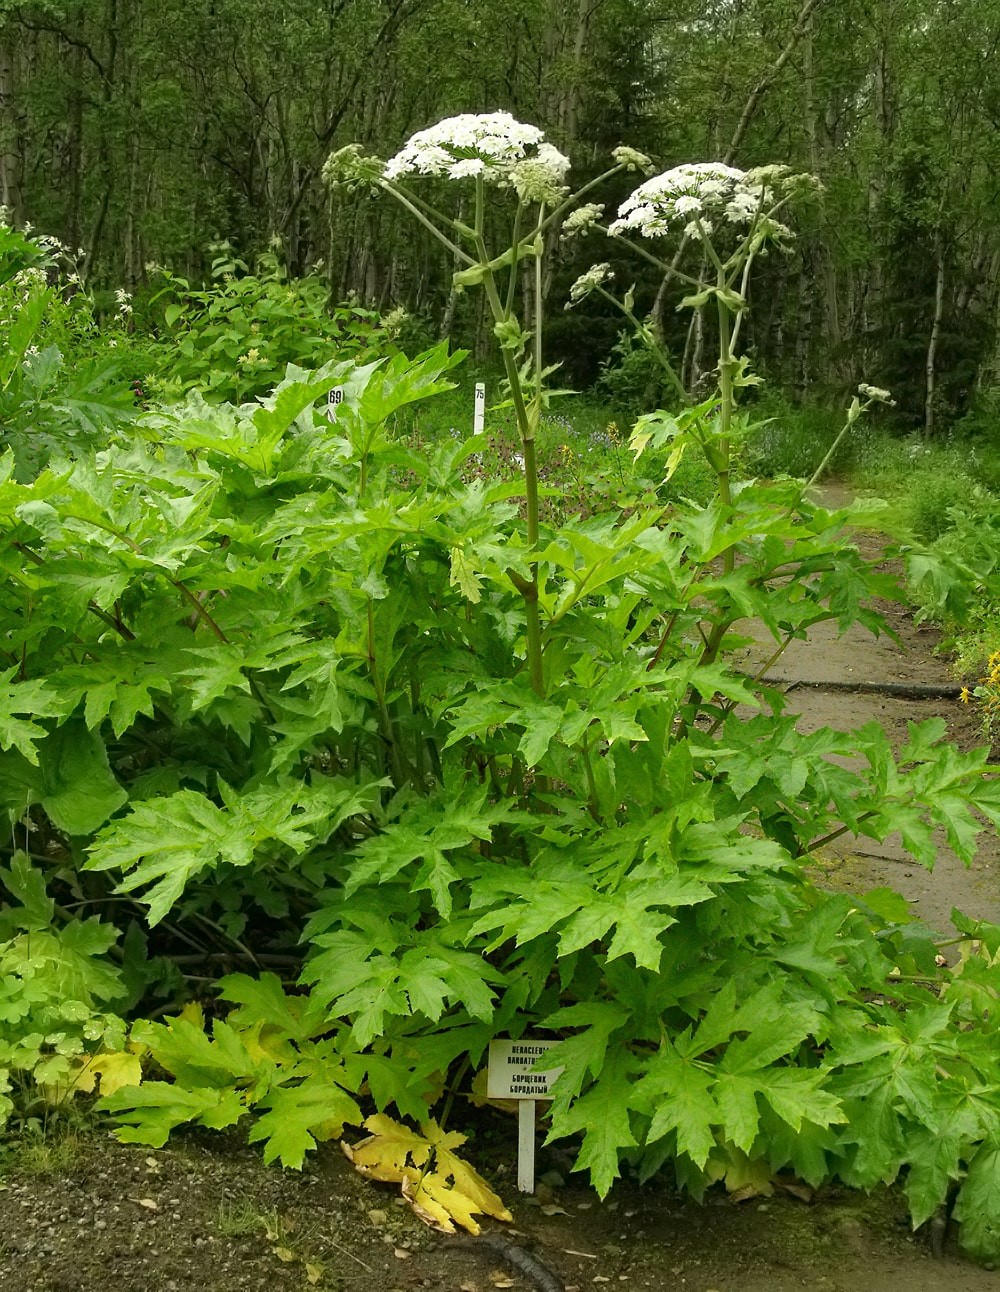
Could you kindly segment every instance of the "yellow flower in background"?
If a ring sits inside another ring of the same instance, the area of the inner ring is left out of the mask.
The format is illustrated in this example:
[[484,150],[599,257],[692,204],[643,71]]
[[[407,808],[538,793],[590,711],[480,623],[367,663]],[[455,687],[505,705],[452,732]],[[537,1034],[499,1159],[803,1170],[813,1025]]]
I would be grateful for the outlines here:
[[971,696],[969,689],[963,686],[959,697],[961,702],[965,704],[969,703]]

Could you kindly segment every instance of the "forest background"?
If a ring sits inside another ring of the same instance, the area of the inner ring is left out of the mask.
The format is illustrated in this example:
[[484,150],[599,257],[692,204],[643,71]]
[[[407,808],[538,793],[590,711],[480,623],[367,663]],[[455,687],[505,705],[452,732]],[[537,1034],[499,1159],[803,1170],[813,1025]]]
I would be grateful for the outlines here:
[[[1000,374],[1000,224],[997,220],[1000,103],[999,0],[489,0],[206,0],[68,0],[27,5],[0,0],[0,200],[14,216],[82,251],[79,269],[88,288],[143,290],[156,263],[195,282],[206,277],[220,238],[250,261],[277,236],[291,275],[321,267],[337,300],[351,295],[383,311],[401,305],[419,321],[425,341],[442,335],[484,354],[489,340],[480,293],[456,294],[443,248],[392,204],[330,196],[319,175],[328,153],[351,140],[389,156],[410,133],[448,114],[503,109],[538,125],[572,160],[577,183],[602,170],[609,150],[621,141],[650,152],[662,167],[707,157],[749,166],[779,161],[822,177],[823,200],[800,215],[794,250],[766,261],[756,276],[748,345],[756,369],[793,398],[844,392],[861,377],[893,390],[901,429],[936,434],[964,419],[969,430],[990,417]],[[622,324],[596,297],[583,308],[552,319],[546,345],[571,385],[584,386],[597,379]],[[652,271],[638,284],[637,313],[657,311],[689,385],[713,362],[695,323],[675,317]],[[593,246],[557,251],[554,233],[543,288],[557,300],[592,258]],[[600,249],[613,263],[625,253]]]

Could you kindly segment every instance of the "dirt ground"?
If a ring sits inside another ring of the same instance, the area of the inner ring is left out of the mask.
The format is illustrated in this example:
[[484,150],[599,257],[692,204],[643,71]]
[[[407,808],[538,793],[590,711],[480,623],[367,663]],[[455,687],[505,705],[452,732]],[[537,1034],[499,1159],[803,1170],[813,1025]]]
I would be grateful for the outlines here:
[[[564,1160],[541,1153],[539,1193],[530,1199],[516,1193],[515,1124],[496,1111],[473,1114],[470,1154],[515,1213],[502,1241],[518,1249],[501,1251],[484,1241],[445,1239],[421,1225],[390,1190],[359,1178],[334,1144],[323,1146],[301,1175],[266,1167],[239,1137],[196,1133],[181,1137],[159,1152],[119,1145],[105,1132],[43,1143],[0,1158],[0,1292],[307,1292],[311,1288],[341,1292],[487,1292],[493,1288],[557,1290],[614,1287],[668,1292],[791,1292],[804,1287],[826,1292],[1000,1292],[1000,1274],[965,1262],[947,1231],[941,1258],[934,1258],[930,1231],[911,1232],[902,1198],[892,1191],[870,1197],[835,1188],[812,1193],[797,1186],[739,1204],[711,1195],[702,1206],[624,1181],[603,1202],[568,1174]],[[843,841],[821,861],[829,883],[857,890],[887,883],[911,899],[924,920],[945,931],[952,907],[1000,921],[1000,844],[990,832],[972,869],[967,871],[943,846],[932,874],[911,862],[893,839],[882,845]],[[901,642],[818,630],[808,643],[796,643],[770,673],[787,681],[950,682],[946,661],[936,655],[937,633],[917,623],[907,607],[888,606],[888,615]],[[906,721],[941,715],[953,739],[964,748],[981,743],[977,719],[956,700],[911,700],[798,686],[787,694],[805,729],[880,720],[893,737],[905,737]],[[860,536],[861,544],[879,552],[877,536]],[[751,647],[743,666],[767,657]]]
[[1000,1275],[961,1260],[949,1235],[942,1259],[932,1257],[929,1234],[912,1234],[900,1196],[889,1192],[871,1197],[831,1188],[808,1201],[781,1193],[735,1206],[719,1195],[700,1207],[652,1189],[621,1183],[602,1204],[587,1187],[562,1183],[561,1171],[542,1171],[550,1181],[535,1199],[519,1199],[514,1186],[514,1136],[500,1131],[480,1151],[516,1217],[505,1238],[531,1254],[553,1280],[533,1279],[506,1264],[502,1254],[474,1240],[447,1240],[421,1225],[390,1191],[356,1175],[334,1145],[323,1146],[302,1175],[263,1167],[258,1153],[233,1137],[198,1135],[183,1137],[162,1151],[125,1147],[105,1136],[83,1139],[20,1163],[0,1187],[0,1292],[306,1292],[310,1288],[355,1292],[488,1292],[493,1288],[591,1289],[610,1287],[695,1292],[856,1292],[983,1292],[1000,1288]]

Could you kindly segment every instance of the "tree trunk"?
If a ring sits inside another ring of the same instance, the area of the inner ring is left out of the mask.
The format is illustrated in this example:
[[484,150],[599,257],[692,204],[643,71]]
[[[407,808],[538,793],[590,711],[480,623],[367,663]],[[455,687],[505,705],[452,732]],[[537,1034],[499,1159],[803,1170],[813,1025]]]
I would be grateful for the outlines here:
[[16,107],[15,72],[12,48],[13,34],[8,22],[0,32],[0,205],[7,208],[15,225],[23,224],[25,216],[21,182],[23,149],[20,120]]
[[935,250],[937,270],[936,275],[934,315],[926,352],[925,369],[926,378],[924,412],[924,437],[929,440],[933,436],[935,423],[936,358],[943,315],[946,273],[944,241],[940,226],[935,237]]

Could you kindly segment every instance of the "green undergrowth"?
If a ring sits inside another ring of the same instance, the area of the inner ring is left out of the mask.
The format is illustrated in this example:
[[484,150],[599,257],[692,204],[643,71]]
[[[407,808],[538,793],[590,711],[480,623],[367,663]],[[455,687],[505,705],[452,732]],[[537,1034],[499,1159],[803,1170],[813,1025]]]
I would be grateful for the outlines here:
[[[665,453],[652,453],[638,461],[628,443],[636,420],[627,408],[596,397],[593,393],[563,392],[562,397],[553,401],[541,417],[537,433],[538,470],[543,496],[541,505],[549,522],[558,523],[570,514],[582,517],[627,509],[642,499],[651,505],[691,499],[703,504],[713,494],[714,478],[704,462],[688,457],[668,479]],[[395,433],[416,451],[448,441],[459,442],[473,433],[476,377],[463,364],[454,389],[430,403],[402,412],[395,424]],[[485,443],[464,468],[467,478],[520,480],[524,469],[516,420],[507,400],[502,379],[495,373],[484,372],[477,377],[486,387],[484,418]]]
[[[844,539],[862,511],[831,513],[804,501],[797,485],[743,487],[738,504],[636,509],[569,520],[544,534],[548,697],[527,686],[519,660],[522,609],[510,575],[527,568],[514,485],[464,475],[483,442],[448,440],[417,454],[390,433],[395,411],[440,389],[454,363],[440,348],[420,358],[292,373],[264,405],[149,413],[140,439],[21,485],[9,473],[2,487],[8,663],[0,723],[5,803],[32,840],[8,865],[2,1043],[9,1081],[51,1092],[96,1081],[124,1139],[157,1145],[184,1123],[221,1128],[247,1119],[267,1158],[297,1167],[310,1147],[379,1109],[422,1121],[447,1093],[466,1091],[494,1035],[544,1035],[560,1042],[551,1137],[579,1145],[578,1162],[603,1193],[626,1162],[645,1179],[663,1171],[698,1196],[714,1181],[790,1168],[813,1184],[834,1177],[864,1188],[903,1174],[917,1223],[959,1182],[968,1250],[994,1251],[983,1203],[997,1178],[1000,1078],[992,1035],[1000,931],[971,926],[954,970],[936,969],[934,941],[895,898],[845,899],[810,885],[805,861],[840,819],[875,839],[900,828],[915,860],[932,863],[937,820],[961,857],[1000,803],[982,757],[943,745],[941,723],[918,725],[896,759],[877,723],[853,733],[799,734],[777,698],[727,666],[735,619],[760,614],[780,641],[817,619],[880,625],[862,600],[890,586]],[[159,954],[199,981],[228,962],[207,1032],[197,1012],[133,1023],[127,1039],[105,1011],[157,991]],[[319,411],[332,385],[347,392],[333,424]],[[720,573],[715,557],[734,543],[746,560]],[[828,759],[853,754],[859,771]]]
[[[92,1091],[123,1141],[162,1146],[181,1126],[243,1127],[269,1160],[297,1169],[317,1142],[346,1136],[367,1171],[421,1189],[460,1224],[503,1207],[454,1152],[463,1136],[446,1125],[477,1090],[491,1039],[539,1037],[556,1041],[550,1130],[603,1195],[623,1170],[702,1196],[715,1183],[751,1189],[780,1172],[867,1189],[901,1179],[917,1225],[954,1193],[965,1249],[987,1260],[1000,1255],[1000,1060],[995,1045],[1000,929],[954,916],[961,936],[942,966],[936,939],[891,891],[839,896],[809,881],[810,856],[846,830],[877,841],[898,830],[914,863],[933,866],[938,834],[968,863],[985,822],[1000,821],[1000,792],[982,750],[962,754],[945,741],[942,721],[915,724],[895,755],[881,726],[801,733],[778,693],[736,669],[743,620],[759,619],[779,652],[817,623],[885,630],[872,599],[903,595],[891,576],[857,552],[850,535],[882,514],[864,502],[831,511],[806,496],[801,479],[750,479],[741,457],[748,421],[731,418],[733,382],[751,383],[742,360],[727,357],[726,417],[718,399],[645,418],[637,438],[574,401],[540,410],[540,507],[533,513],[500,408],[476,438],[451,410],[472,406],[459,356],[438,345],[410,360],[365,334],[373,350],[309,367],[289,363],[274,388],[257,399],[190,396],[131,414],[127,434],[109,414],[99,443],[59,446],[27,473],[13,451],[0,458],[0,794],[11,836],[0,856],[0,1119],[16,1131]],[[927,547],[908,553],[911,568],[951,598],[963,596],[965,567]]]

